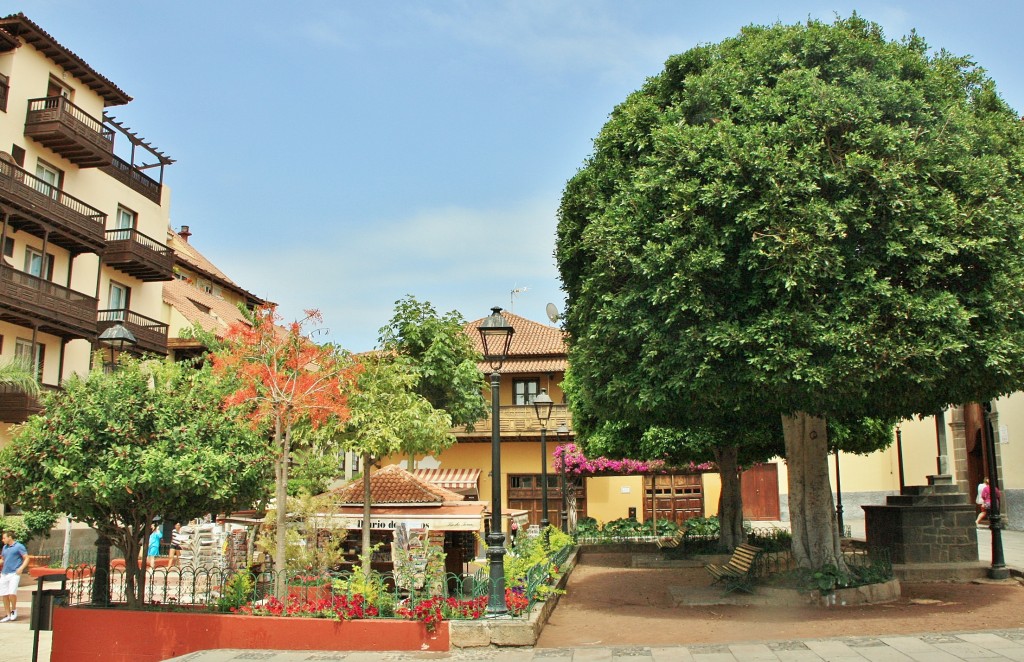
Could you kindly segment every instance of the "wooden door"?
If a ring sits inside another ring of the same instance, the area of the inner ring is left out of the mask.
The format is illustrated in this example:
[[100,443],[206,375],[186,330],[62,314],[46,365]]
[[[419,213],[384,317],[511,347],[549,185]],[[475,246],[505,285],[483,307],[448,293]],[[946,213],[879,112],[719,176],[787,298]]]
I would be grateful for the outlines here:
[[649,478],[645,478],[644,521],[651,519],[654,514],[658,520],[671,520],[681,526],[687,519],[704,516],[704,505],[701,476],[697,474],[681,474],[679,475],[661,475],[653,476],[653,489]]
[[[528,512],[529,523],[540,525],[542,518],[542,494],[541,489],[542,475],[519,474],[509,475],[507,491],[508,497],[508,505],[510,510],[524,510]],[[548,519],[550,524],[560,527],[561,507],[561,491],[558,483],[559,477],[557,473],[548,473]],[[579,518],[585,516],[585,494],[582,484],[576,490],[576,507]]]
[[780,514],[778,466],[774,463],[755,465],[742,473],[741,486],[744,520],[780,520]]

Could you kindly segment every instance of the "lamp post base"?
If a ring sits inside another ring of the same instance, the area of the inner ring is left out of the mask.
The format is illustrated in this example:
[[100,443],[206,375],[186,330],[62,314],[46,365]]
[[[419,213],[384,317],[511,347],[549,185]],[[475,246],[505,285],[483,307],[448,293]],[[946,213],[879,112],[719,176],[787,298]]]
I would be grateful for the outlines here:
[[487,616],[502,616],[507,614],[508,610],[505,595],[505,578],[503,560],[506,551],[504,546],[505,536],[501,531],[493,531],[487,535],[488,546],[487,553],[489,564],[489,572],[490,588],[486,612]]

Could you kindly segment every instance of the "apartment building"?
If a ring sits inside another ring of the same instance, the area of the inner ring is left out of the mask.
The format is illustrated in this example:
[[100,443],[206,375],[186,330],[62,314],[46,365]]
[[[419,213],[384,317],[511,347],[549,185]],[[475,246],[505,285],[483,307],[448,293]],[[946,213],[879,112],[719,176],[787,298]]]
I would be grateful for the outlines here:
[[192,358],[206,351],[197,340],[183,335],[183,331],[197,325],[218,337],[223,337],[231,324],[246,321],[239,309],[239,304],[250,310],[269,303],[239,286],[189,242],[192,232],[187,224],[177,232],[167,228],[167,244],[174,256],[173,279],[162,285],[164,312],[161,318],[169,322],[168,351],[176,361]]
[[[166,356],[168,324],[162,320],[162,286],[173,277],[174,258],[166,243],[170,194],[163,182],[164,170],[173,160],[117,120],[110,110],[131,102],[130,96],[22,13],[0,18],[0,247],[0,360],[20,360],[29,364],[44,387],[55,387],[71,373],[87,371],[101,332],[120,322],[137,337],[136,351]],[[6,439],[8,424],[19,422],[38,409],[38,403],[22,394],[0,393],[0,443]]]

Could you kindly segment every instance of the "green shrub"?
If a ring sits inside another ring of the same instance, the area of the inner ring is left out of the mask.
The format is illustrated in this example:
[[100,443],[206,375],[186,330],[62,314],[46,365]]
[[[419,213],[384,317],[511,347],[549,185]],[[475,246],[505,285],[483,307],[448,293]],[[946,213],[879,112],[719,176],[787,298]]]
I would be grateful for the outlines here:
[[617,537],[634,537],[643,535],[643,527],[635,518],[629,517],[614,520],[607,522],[602,529],[602,532],[607,535]]
[[220,597],[217,601],[216,606],[219,611],[229,611],[233,608],[237,608],[247,604],[254,598],[254,582],[251,573],[247,571],[238,571],[229,577],[224,586]]
[[716,538],[720,535],[720,522],[716,515],[709,517],[688,518],[684,523],[688,536]]

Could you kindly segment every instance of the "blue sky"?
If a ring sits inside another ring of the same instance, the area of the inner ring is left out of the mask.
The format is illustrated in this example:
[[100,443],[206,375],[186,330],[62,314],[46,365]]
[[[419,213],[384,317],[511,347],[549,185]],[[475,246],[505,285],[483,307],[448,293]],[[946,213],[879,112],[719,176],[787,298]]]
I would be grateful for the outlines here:
[[669,55],[735,35],[742,26],[859,14],[882,25],[888,38],[898,38],[915,28],[933,48],[970,55],[993,76],[1002,95],[1016,111],[1024,110],[1024,87],[1019,40],[1024,4],[1015,0],[848,2],[554,0],[390,2],[220,0],[171,2],[37,0],[27,3],[2,2],[4,14],[21,11],[136,99],[112,114],[177,161],[164,177],[172,191],[172,225],[190,225],[193,244],[247,290],[279,303],[285,319],[301,317],[303,308],[321,309],[330,339],[355,352],[371,349],[396,300],[408,294],[476,320],[497,304],[533,320],[546,322],[545,303],[564,303],[553,258],[557,208],[562,188],[590,153],[592,142],[614,106],[658,72]]

